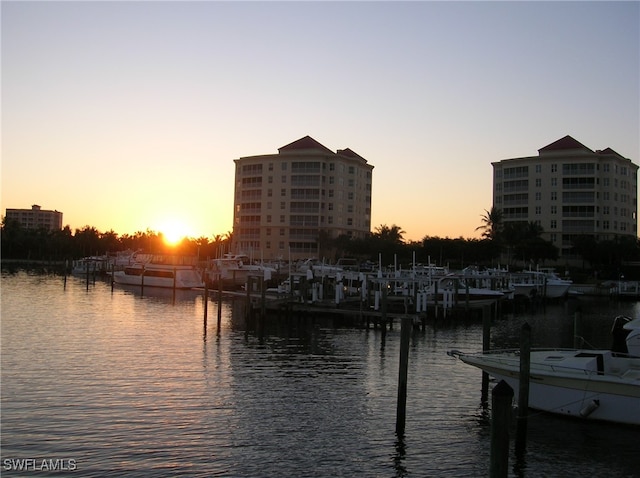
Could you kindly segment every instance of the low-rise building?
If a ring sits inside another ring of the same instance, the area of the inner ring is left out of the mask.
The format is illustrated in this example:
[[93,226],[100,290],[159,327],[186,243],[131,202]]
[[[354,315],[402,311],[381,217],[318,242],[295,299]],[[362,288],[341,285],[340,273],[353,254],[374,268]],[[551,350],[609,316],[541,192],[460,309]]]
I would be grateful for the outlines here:
[[62,221],[63,213],[55,210],[42,210],[40,205],[32,205],[32,209],[6,209],[5,221],[17,221],[23,228],[30,229],[45,229],[50,231],[62,229]]

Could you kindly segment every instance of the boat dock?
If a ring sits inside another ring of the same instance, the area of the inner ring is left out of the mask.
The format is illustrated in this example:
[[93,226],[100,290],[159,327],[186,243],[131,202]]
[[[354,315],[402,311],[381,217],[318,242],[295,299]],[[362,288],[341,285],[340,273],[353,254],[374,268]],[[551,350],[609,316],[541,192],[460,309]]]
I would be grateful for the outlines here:
[[[293,320],[328,318],[338,325],[381,328],[393,328],[393,324],[406,317],[412,318],[415,327],[425,327],[428,321],[437,319],[479,317],[488,309],[494,314],[500,314],[501,300],[492,298],[479,300],[470,298],[469,288],[457,288],[440,295],[427,292],[424,278],[392,280],[371,275],[366,275],[346,281],[339,277],[325,277],[309,280],[304,276],[297,276],[291,281],[295,286],[287,290],[266,287],[264,279],[260,276],[249,276],[245,290],[224,291],[220,288],[210,291],[213,296],[240,299],[245,305],[245,315],[248,323],[258,327],[262,322],[280,319]],[[401,282],[403,287],[394,287],[396,282]]]

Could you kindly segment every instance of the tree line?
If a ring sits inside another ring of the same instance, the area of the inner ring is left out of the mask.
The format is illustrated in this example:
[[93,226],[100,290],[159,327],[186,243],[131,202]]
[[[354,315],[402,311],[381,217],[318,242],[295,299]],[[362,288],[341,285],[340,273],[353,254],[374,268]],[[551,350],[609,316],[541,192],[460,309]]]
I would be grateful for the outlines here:
[[174,246],[168,245],[162,233],[150,230],[136,232],[132,235],[128,234],[119,235],[112,230],[101,232],[89,225],[74,231],[67,225],[62,230],[31,229],[23,228],[19,222],[3,218],[1,234],[1,259],[50,260],[56,261],[72,260],[90,256],[97,256],[124,251],[142,251],[155,254],[169,254],[196,255],[203,258],[216,257],[229,250],[233,234],[216,235],[212,238],[201,237],[196,239],[186,238]]
[[[507,267],[514,269],[556,264],[560,253],[554,245],[542,238],[543,230],[537,223],[529,222],[515,223],[502,221],[501,211],[495,207],[485,211],[477,230],[481,231],[481,238],[457,238],[426,236],[419,241],[404,240],[405,231],[398,225],[380,225],[364,238],[355,238],[343,235],[333,239],[327,231],[320,231],[318,242],[318,258],[333,262],[342,257],[354,258],[362,262],[383,263],[384,267],[392,264],[407,267],[414,263],[446,265],[453,269],[460,269],[470,265],[485,267]],[[16,221],[8,221],[3,217],[1,233],[1,259],[44,260],[62,261],[129,250],[140,250],[151,253],[167,253],[193,255],[203,259],[219,257],[226,252],[232,252],[233,236],[231,232],[211,237],[185,238],[176,245],[169,246],[160,232],[149,230],[119,236],[112,230],[101,232],[90,226],[72,231],[69,226],[57,231],[25,229]],[[640,261],[640,248],[637,238],[622,237],[611,241],[598,241],[591,236],[578,236],[573,240],[572,254],[582,259],[580,269],[597,273],[599,278],[618,278],[627,264]],[[626,270],[627,278],[634,273]]]

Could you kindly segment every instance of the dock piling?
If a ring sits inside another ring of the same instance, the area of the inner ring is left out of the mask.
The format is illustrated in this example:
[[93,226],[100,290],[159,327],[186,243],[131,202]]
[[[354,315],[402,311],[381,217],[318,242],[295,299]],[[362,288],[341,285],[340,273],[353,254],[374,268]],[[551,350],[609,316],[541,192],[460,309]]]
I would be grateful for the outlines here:
[[530,361],[531,339],[531,328],[529,324],[525,322],[522,326],[520,340],[520,371],[519,390],[518,409],[516,433],[516,453],[521,454],[526,449],[527,422],[530,376]]
[[491,433],[490,474],[490,478],[506,478],[508,474],[509,442],[509,422],[513,397],[513,390],[503,379],[492,389],[492,408]]
[[[491,305],[485,305],[482,310],[483,326],[483,343],[482,348],[483,352],[490,350],[491,322],[492,316]],[[488,392],[489,376],[487,372],[483,371],[482,372],[481,400],[484,405],[488,404]]]
[[221,323],[222,305],[222,283],[221,276],[219,276],[218,281],[218,300],[217,305],[218,303],[217,314],[217,333],[220,334]]
[[403,437],[405,432],[406,412],[407,386],[408,360],[410,340],[412,325],[412,321],[411,317],[403,317],[401,323],[400,365],[399,366],[398,393],[396,423],[396,433],[398,437]]

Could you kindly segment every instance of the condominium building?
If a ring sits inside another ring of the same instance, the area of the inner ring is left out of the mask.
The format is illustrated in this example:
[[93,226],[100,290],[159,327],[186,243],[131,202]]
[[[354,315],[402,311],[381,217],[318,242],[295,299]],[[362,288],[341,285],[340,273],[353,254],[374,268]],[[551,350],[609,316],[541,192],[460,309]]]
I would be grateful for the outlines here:
[[32,209],[6,209],[5,220],[8,221],[17,221],[23,228],[30,229],[45,229],[50,231],[62,229],[62,212],[49,210],[42,210],[40,205],[32,205]]
[[593,151],[570,136],[566,136],[538,150],[538,156],[515,158],[493,162],[493,206],[502,211],[503,223],[518,221],[538,223],[544,230],[543,238],[552,243],[561,251],[561,257],[571,258],[572,241],[576,236],[589,235],[599,241],[610,240],[620,236],[637,237],[637,165],[610,148]]
[[370,232],[371,224],[372,166],[363,158],[348,148],[334,152],[310,137],[306,136],[278,149],[278,153],[235,159],[235,176],[233,242],[234,251],[268,259],[297,259],[324,256],[328,240],[343,235],[359,239]]

